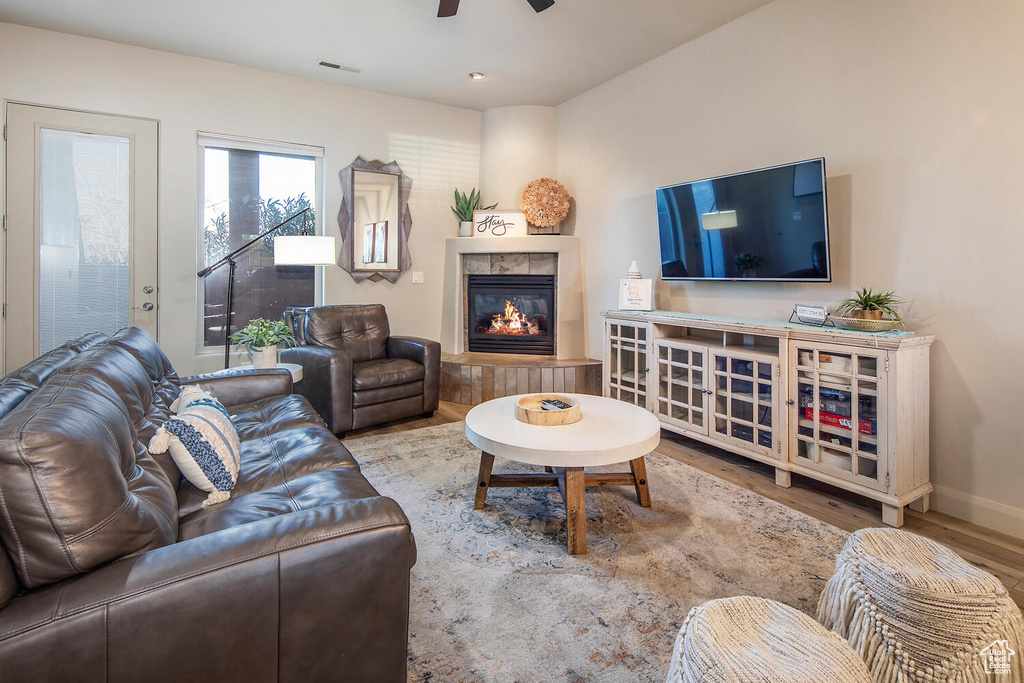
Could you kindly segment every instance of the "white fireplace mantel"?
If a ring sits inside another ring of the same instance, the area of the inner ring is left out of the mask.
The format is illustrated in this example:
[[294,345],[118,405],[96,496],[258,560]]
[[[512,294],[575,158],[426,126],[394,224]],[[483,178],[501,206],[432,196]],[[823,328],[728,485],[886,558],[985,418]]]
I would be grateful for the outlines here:
[[466,254],[529,253],[557,253],[556,288],[556,357],[561,358],[580,358],[586,356],[585,291],[580,238],[575,236],[549,235],[532,235],[521,237],[491,237],[447,238],[446,245],[441,340],[442,352],[457,353],[465,352],[463,331],[465,297],[463,290],[463,259]]

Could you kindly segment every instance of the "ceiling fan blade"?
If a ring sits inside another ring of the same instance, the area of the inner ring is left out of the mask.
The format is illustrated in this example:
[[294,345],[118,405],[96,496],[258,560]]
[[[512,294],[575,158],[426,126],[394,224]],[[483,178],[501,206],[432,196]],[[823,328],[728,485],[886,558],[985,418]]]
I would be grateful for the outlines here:
[[554,4],[554,0],[527,0],[535,12],[539,13],[549,8]]
[[437,17],[448,17],[455,16],[458,10],[460,0],[440,0]]

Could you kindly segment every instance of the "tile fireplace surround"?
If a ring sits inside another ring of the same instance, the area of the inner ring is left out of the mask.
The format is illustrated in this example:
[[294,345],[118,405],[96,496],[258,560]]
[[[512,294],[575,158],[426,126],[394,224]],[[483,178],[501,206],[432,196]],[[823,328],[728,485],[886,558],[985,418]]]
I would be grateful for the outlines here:
[[541,272],[556,275],[555,329],[556,333],[556,358],[583,358],[586,354],[584,284],[580,238],[575,236],[549,235],[529,235],[531,236],[502,238],[490,237],[453,238],[446,239],[446,247],[441,339],[442,352],[459,355],[466,351],[466,310],[465,275],[469,273],[521,273]]

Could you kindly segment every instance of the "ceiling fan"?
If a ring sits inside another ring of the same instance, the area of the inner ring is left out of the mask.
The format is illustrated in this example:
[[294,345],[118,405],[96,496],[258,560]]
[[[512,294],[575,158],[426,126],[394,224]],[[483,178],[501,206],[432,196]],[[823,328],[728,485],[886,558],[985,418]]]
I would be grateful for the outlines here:
[[[440,0],[437,17],[448,17],[455,16],[458,10],[460,0]],[[554,4],[554,0],[527,0],[535,12],[539,13],[549,8]]]

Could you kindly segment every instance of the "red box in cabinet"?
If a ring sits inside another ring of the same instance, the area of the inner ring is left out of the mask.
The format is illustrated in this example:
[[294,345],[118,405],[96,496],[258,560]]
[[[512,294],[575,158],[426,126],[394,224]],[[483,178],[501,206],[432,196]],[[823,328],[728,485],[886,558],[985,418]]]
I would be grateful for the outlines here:
[[[852,430],[852,419],[824,412],[819,412],[819,422],[844,429]],[[876,421],[872,420],[864,420],[862,419],[858,421],[858,432],[867,435],[874,435],[876,432]],[[805,408],[805,418],[812,421],[814,417],[814,408]]]

